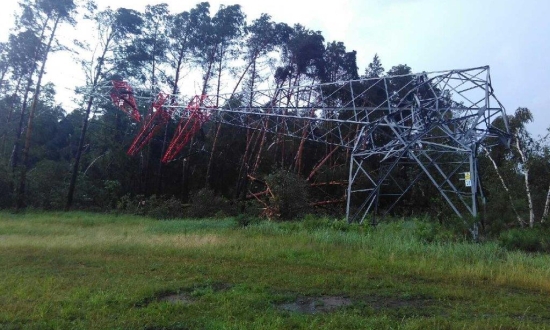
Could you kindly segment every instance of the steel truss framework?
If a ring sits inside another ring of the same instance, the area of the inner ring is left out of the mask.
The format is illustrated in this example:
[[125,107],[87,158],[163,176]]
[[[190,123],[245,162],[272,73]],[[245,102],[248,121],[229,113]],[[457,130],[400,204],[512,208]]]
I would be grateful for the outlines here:
[[[169,118],[180,119],[176,134],[163,158],[164,162],[170,162],[207,120],[309,140],[351,149],[351,154],[347,195],[347,218],[349,222],[364,222],[368,214],[385,215],[410,194],[422,178],[427,178],[459,217],[466,215],[478,216],[478,199],[483,197],[477,166],[477,156],[481,149],[500,143],[509,143],[509,132],[504,108],[494,95],[488,66],[475,68],[365,79],[301,86],[293,86],[228,94],[193,96],[159,94],[144,121],[143,127],[128,154],[134,154],[146,144],[160,125],[165,125]],[[151,99],[142,91],[135,91],[117,82],[109,93],[112,100],[120,100],[120,91],[130,91],[133,99]],[[135,109],[127,104],[136,104],[125,100],[114,103],[138,120]],[[499,129],[492,125],[500,117],[502,124]]]

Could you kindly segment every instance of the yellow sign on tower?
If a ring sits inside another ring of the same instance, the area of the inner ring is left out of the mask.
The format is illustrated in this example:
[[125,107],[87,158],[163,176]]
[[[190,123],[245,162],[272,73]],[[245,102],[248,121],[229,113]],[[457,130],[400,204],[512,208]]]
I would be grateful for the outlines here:
[[464,176],[465,184],[466,187],[471,187],[472,184],[471,179],[471,173],[469,172],[464,172]]

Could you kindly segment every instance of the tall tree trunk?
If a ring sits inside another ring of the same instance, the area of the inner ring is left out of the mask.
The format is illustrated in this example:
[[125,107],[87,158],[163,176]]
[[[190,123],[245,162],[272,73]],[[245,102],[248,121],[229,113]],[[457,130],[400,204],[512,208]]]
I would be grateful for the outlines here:
[[256,62],[254,60],[251,76],[250,87],[249,106],[251,108],[252,108],[253,102],[255,85],[257,72],[256,66]]
[[251,128],[247,128],[246,139],[246,143],[244,155],[242,156],[241,163],[239,167],[237,184],[236,191],[236,198],[244,200],[246,196],[246,189],[248,182],[248,175],[252,174],[250,173],[251,162],[254,155],[254,151],[256,148],[262,134],[264,130],[254,130]]
[[163,156],[166,150],[166,146],[168,139],[168,130],[169,126],[167,123],[165,126],[165,130],[163,140],[161,152],[161,159],[159,162],[157,174],[157,194],[160,195],[162,194],[162,171],[163,169],[162,154]]
[[302,136],[295,159],[295,170],[297,174],[300,174],[303,166],[302,163],[303,152],[310,122],[308,121],[304,123],[304,126],[302,130]]
[[16,200],[16,212],[25,206],[25,193],[26,177],[28,166],[28,159],[31,143],[33,121],[39,99],[41,88],[41,83],[44,73],[47,60],[56,31],[61,17],[58,15],[55,21],[46,47],[35,90],[33,98],[33,102],[30,111],[27,126],[24,149],[23,148],[22,170],[20,176],[19,187]]
[[544,223],[547,219],[549,214],[550,206],[550,187],[549,185],[547,192],[545,204],[543,214],[541,218],[541,223]]
[[210,179],[213,166],[218,139],[219,136],[221,131],[221,124],[218,120],[218,122],[216,122],[216,130],[213,142],[212,150],[211,151],[208,164],[207,165],[206,182],[206,187],[209,188],[210,186]]
[[[37,63],[39,60],[41,52],[40,51],[40,45],[36,46],[34,55],[32,67],[28,74],[27,83],[25,88],[23,102],[21,107],[21,111],[20,115],[19,124],[16,132],[14,144],[11,157],[11,162],[12,172],[14,172],[17,167],[19,163],[19,151],[21,147],[21,139],[23,132],[23,127],[26,111],[28,100],[29,93],[33,83],[33,77],[35,72],[37,68]],[[40,42],[44,38],[50,17],[48,16],[45,21],[41,29]]]
[[319,170],[331,157],[338,149],[339,148],[338,146],[334,146],[326,155],[312,170],[308,176],[307,180],[305,181],[310,181],[313,177]]
[[[185,203],[190,201],[190,184],[192,175],[191,174],[191,161],[192,157],[184,157],[183,159],[182,178],[182,199]],[[194,138],[192,138],[189,145],[193,145],[194,141]]]
[[9,165],[9,161],[11,161],[7,158],[6,151],[6,140],[10,130],[9,129],[9,125],[11,122],[12,116],[14,112],[14,110],[16,106],[16,98],[20,88],[22,77],[22,76],[18,79],[15,90],[11,96],[11,105],[5,122],[5,126],[6,130],[3,132],[2,139],[2,145],[1,149],[2,155],[1,153],[2,160],[6,159],[6,165]]
[[485,149],[486,154],[488,158],[491,162],[503,187],[507,193],[508,198],[510,203],[510,207],[511,207],[514,213],[519,224],[523,227],[525,223],[521,216],[519,214],[517,210],[514,205],[510,190],[506,184],[495,161],[490,154],[488,150]]
[[[216,129],[211,152],[210,153],[209,161],[207,165],[207,169],[205,183],[207,188],[210,188],[210,178],[212,170],[215,152],[216,152],[218,138],[221,131],[221,123],[216,121]],[[218,74],[216,94],[216,107],[220,106],[219,105],[219,98],[221,86],[221,76],[222,72],[223,56],[220,55],[220,58],[218,62]]]
[[[300,174],[302,170],[302,163],[303,151],[305,144],[305,139],[306,141],[308,131],[311,124],[311,120],[305,120],[304,124],[303,122],[303,127],[302,136],[296,157],[295,162],[296,173]],[[311,88],[308,97],[308,103],[311,104],[312,93],[312,89]],[[314,110],[312,109],[309,116],[313,117],[314,115]],[[311,86],[313,86],[315,82],[314,78],[311,83]]]
[[[213,164],[214,159],[217,146],[217,142],[221,131],[221,123],[217,121],[216,126],[216,130],[210,155],[209,160],[207,167],[206,180],[206,187],[210,188],[210,180]],[[219,98],[221,87],[221,77],[223,66],[223,52],[224,54],[223,44],[221,44],[220,54],[218,64],[218,74],[216,94],[216,107],[220,106],[219,105]]]
[[524,182],[525,186],[526,196],[528,201],[529,215],[529,227],[533,228],[535,222],[534,209],[531,192],[529,182],[529,167],[527,161],[528,161],[525,154],[523,149],[522,149],[518,138],[516,136],[516,147],[520,155],[523,165]]
[[206,95],[208,84],[209,81],[212,73],[212,68],[214,60],[214,54],[211,54],[208,64],[208,67],[204,77],[203,86],[201,93],[201,95]]
[[7,119],[6,123],[10,123],[11,121],[12,116],[15,110],[16,103],[15,102],[18,93],[19,93],[21,85],[22,79],[23,81],[23,76],[20,76],[18,79],[15,90],[14,91],[12,95],[12,104],[8,113]]
[[[178,84],[180,77],[181,66],[183,65],[184,51],[185,49],[181,48],[178,54],[178,58],[175,70],[175,76],[174,83],[172,87],[172,96],[170,101],[170,105],[175,105],[175,98],[178,92]],[[157,194],[161,195],[163,190],[162,185],[162,175],[163,167],[162,156],[161,156],[158,167],[157,176]],[[169,126],[168,123],[165,127],[163,142],[162,144],[161,155],[165,155],[164,154],[166,150],[166,146],[168,141],[168,132]]]
[[23,131],[23,127],[26,113],[26,111],[30,89],[32,85],[32,77],[30,77],[27,82],[26,88],[25,88],[23,100],[20,113],[19,122],[16,130],[15,139],[10,159],[11,167],[14,173],[19,163],[19,152],[21,143],[21,139]]
[[[256,71],[257,61],[258,60],[260,55],[260,51],[255,51],[252,55],[249,62],[248,63],[238,80],[233,90],[232,94],[234,94],[247,73],[251,66],[253,67],[251,77],[252,77],[251,90],[252,92],[254,89],[254,83],[257,70]],[[266,45],[264,44],[263,43],[262,47],[258,47],[261,49]],[[252,95],[251,93],[251,97],[252,99]]]
[[173,86],[172,90],[172,94],[175,96],[178,92],[178,85],[180,78],[180,74],[181,68],[183,64],[184,53],[184,49],[182,48],[178,54],[178,58],[177,63],[175,70],[175,77]]
[[73,166],[72,171],[65,208],[65,211],[69,211],[72,206],[74,193],[82,152],[83,146],[88,124],[88,120],[91,110],[93,104],[94,96],[90,96],[88,100],[86,109],[82,125],[82,130],[80,135]]
[[[245,152],[242,158],[238,173],[236,192],[236,198],[244,200],[246,197],[246,190],[250,166],[250,162],[256,143],[262,131],[258,131],[258,138],[254,139],[255,131],[248,127],[246,133],[246,141]],[[234,88],[232,94],[235,93],[237,88],[240,84],[246,73],[252,65],[250,88],[250,94],[248,104],[249,108],[252,108],[253,100],[253,93],[255,84],[256,66],[255,56],[254,58],[248,65],[242,74]],[[252,149],[250,147],[253,140],[255,145]],[[242,206],[244,212],[244,203]]]
[[[89,98],[87,104],[85,114],[83,119],[82,130],[81,132],[73,166],[72,173],[69,185],[67,199],[65,207],[65,211],[68,211],[72,207],[74,194],[82,152],[87,129],[88,125],[89,118],[94,99],[93,93]],[[104,63],[105,57],[107,53],[109,46],[110,42],[112,39],[113,35],[109,36],[105,43],[102,54],[100,58],[98,58],[98,62],[95,76],[94,77],[92,85],[92,90],[95,90],[98,84],[100,78],[102,74],[102,70]]]
[[220,106],[219,105],[219,98],[221,87],[221,80],[223,68],[224,49],[223,44],[220,44],[220,49],[218,65],[218,75],[216,93],[216,107]]
[[252,169],[252,171],[250,171],[251,175],[255,175],[257,171],[261,162],[261,157],[266,140],[266,133],[268,129],[268,120],[264,118],[264,127],[261,131],[262,135],[260,140],[260,144],[259,148],[254,165]]
[[8,67],[7,65],[0,75],[0,91],[4,86],[4,80],[6,75],[8,71]]
[[[263,122],[263,127],[261,131],[261,135],[259,149],[253,166],[251,172],[250,170],[251,175],[254,175],[258,169],[260,165],[261,161],[261,157],[266,140],[266,134],[269,128],[269,120],[265,117],[262,118]],[[278,90],[279,86],[277,86],[276,90],[275,95],[273,95],[271,102],[272,109],[275,105],[278,96],[279,91]],[[282,85],[284,82],[280,84]],[[276,161],[276,156],[275,159]]]

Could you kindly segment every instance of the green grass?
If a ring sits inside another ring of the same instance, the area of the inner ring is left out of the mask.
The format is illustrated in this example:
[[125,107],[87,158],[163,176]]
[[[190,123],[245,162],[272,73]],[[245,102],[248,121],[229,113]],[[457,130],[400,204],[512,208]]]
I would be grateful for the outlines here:
[[[367,329],[424,329],[428,328],[471,329],[550,329],[550,256],[509,252],[492,243],[479,244],[465,243],[426,244],[415,236],[416,221],[405,221],[382,224],[375,228],[334,225],[325,221],[281,224],[264,222],[243,228],[237,227],[233,219],[215,220],[181,220],[161,221],[131,216],[71,212],[67,213],[30,213],[18,215],[0,212],[0,329]],[[327,313],[307,314],[284,310],[277,306],[291,303],[300,297],[315,299],[324,296],[349,297],[353,303]],[[167,299],[172,295],[186,299],[176,303]]]

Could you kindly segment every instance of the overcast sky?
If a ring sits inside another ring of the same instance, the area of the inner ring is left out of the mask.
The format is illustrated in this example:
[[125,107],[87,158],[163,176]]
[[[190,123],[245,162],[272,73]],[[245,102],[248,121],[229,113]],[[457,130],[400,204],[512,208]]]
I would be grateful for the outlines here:
[[[517,107],[528,107],[535,114],[535,123],[529,126],[534,134],[543,134],[550,125],[550,34],[550,0],[340,0],[336,1],[304,0],[279,0],[271,1],[249,0],[219,1],[210,1],[212,14],[216,11],[220,4],[240,4],[250,21],[265,13],[272,15],[274,21],[290,24],[300,23],[310,29],[322,31],[327,42],[335,40],[344,42],[348,50],[356,50],[358,54],[358,63],[361,74],[377,52],[386,70],[397,64],[407,64],[416,72],[466,68],[490,65],[492,81],[496,95],[511,115]],[[58,101],[64,103],[76,81],[83,81],[83,77],[68,64],[68,56],[51,57],[48,67],[48,78],[60,88]],[[164,0],[96,0],[101,8],[108,5],[143,10],[147,4],[169,3],[172,13],[190,9],[201,1]],[[2,9],[0,13],[0,40],[6,40],[13,22],[13,14],[18,0],[2,0]],[[88,31],[77,31],[84,36]]]

